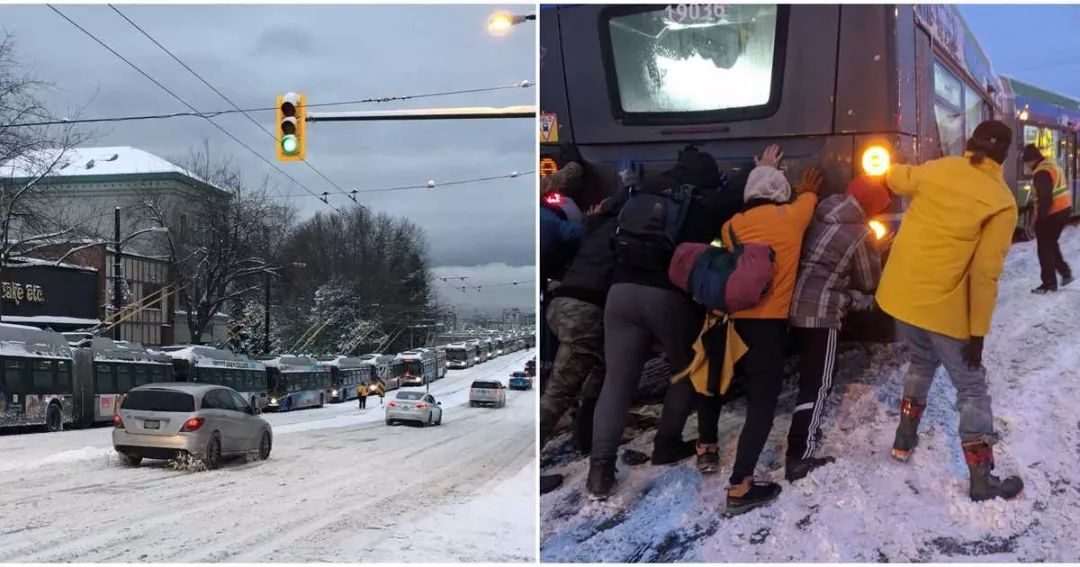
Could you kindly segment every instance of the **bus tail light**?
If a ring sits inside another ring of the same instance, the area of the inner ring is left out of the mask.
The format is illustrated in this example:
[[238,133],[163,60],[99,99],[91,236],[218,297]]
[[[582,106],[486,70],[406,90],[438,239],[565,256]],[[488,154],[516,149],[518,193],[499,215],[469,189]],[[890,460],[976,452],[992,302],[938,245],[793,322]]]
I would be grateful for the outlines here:
[[553,158],[548,156],[544,156],[540,158],[539,170],[541,178],[546,177],[556,172],[559,168],[557,161]]
[[864,149],[861,159],[861,164],[864,172],[868,175],[874,177],[879,177],[885,175],[889,169],[891,164],[891,156],[889,151],[885,146],[879,145],[874,145]]
[[887,236],[888,232],[888,228],[884,223],[879,220],[872,220],[868,222],[868,225],[877,240],[881,240]]
[[188,432],[194,432],[201,428],[205,422],[205,419],[200,417],[191,418],[186,421],[180,430],[181,433]]

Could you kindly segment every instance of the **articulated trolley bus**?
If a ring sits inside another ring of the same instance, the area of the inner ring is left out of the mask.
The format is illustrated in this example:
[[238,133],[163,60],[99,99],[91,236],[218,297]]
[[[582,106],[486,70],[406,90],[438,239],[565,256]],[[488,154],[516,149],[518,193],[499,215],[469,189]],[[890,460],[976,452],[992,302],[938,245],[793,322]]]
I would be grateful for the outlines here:
[[232,388],[242,395],[253,408],[264,409],[269,405],[267,385],[267,372],[265,364],[250,359],[246,356],[211,347],[198,345],[180,345],[160,349],[172,359],[177,381],[212,384]]
[[388,392],[401,387],[404,374],[404,361],[398,359],[392,355],[374,353],[370,353],[358,357],[363,361],[367,361],[374,365],[377,378],[382,382]]
[[357,398],[357,387],[361,384],[370,384],[376,375],[374,363],[354,357],[339,356],[331,360],[319,362],[329,367],[332,377],[330,401],[338,403]]
[[86,348],[71,348],[63,336],[57,333],[19,325],[0,324],[0,427],[44,426],[47,431],[58,431],[70,424],[85,425],[112,420],[117,402],[133,387],[150,383],[172,381],[172,367],[167,358],[151,353],[132,343],[116,343],[106,338],[94,338]]
[[307,357],[280,356],[275,358],[262,361],[267,370],[269,402],[267,409],[273,411],[287,411],[298,409],[323,406],[330,397],[332,378],[330,368]]
[[446,348],[446,355],[449,368],[454,369],[462,369],[469,368],[475,365],[477,359],[476,346],[471,343],[466,343],[455,343],[449,344]]
[[403,352],[397,355],[397,359],[404,363],[404,375],[402,379],[402,386],[422,386],[434,381],[437,375],[436,354],[432,349],[421,348]]

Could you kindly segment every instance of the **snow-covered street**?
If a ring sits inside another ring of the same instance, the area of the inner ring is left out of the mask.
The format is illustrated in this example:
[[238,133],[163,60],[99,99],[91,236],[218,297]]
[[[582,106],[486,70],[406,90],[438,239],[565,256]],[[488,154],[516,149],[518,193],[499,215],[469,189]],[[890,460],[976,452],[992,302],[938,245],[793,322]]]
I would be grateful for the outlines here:
[[[995,447],[998,475],[1021,474],[1026,486],[1021,500],[974,503],[967,496],[967,471],[958,438],[955,392],[943,370],[938,372],[920,431],[920,444],[910,463],[898,463],[888,456],[896,426],[902,380],[908,366],[901,345],[842,344],[837,381],[823,419],[823,445],[817,454],[835,456],[839,460],[792,484],[783,481],[783,450],[794,404],[793,385],[789,382],[757,474],[781,483],[784,491],[776,503],[732,519],[723,518],[724,498],[744,409],[740,402],[725,408],[721,422],[721,474],[702,479],[691,458],[673,467],[631,466],[620,458],[616,492],[605,501],[591,501],[584,488],[587,459],[569,455],[565,434],[551,442],[543,458],[550,471],[568,475],[563,487],[541,500],[541,560],[553,562],[718,561],[727,562],[1080,561],[1080,467],[1080,283],[1043,297],[1028,292],[1040,282],[1035,241],[1014,245],[1008,256],[985,354],[1000,444]],[[631,441],[622,448],[649,453],[658,406],[638,407]],[[1080,228],[1070,226],[1061,237],[1062,252],[1075,268],[1080,267]],[[685,437],[696,438],[696,418],[690,418]]]
[[506,409],[470,408],[467,401],[470,382],[479,378],[506,380],[511,371],[520,370],[535,350],[513,353],[467,370],[453,370],[431,386],[431,393],[444,406],[444,424],[437,427],[385,426],[377,398],[369,398],[367,410],[358,410],[356,401],[284,414],[263,414],[274,427],[274,449],[268,461],[232,462],[217,471],[178,470],[161,461],[146,461],[137,469],[123,468],[111,447],[111,428],[1,436],[0,448],[0,561],[45,562],[163,561],[174,562],[235,561],[247,562],[468,561],[512,562],[535,560],[535,412],[537,391],[508,392]]

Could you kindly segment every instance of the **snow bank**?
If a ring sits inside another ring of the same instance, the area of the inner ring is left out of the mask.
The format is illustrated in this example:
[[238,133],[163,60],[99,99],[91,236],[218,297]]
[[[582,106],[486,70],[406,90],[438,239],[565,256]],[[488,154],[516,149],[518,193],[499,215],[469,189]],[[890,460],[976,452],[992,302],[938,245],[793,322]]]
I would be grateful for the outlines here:
[[[782,481],[784,442],[794,404],[791,386],[786,391],[757,474],[782,483],[784,491],[777,503],[736,518],[723,519],[724,493],[742,420],[741,403],[726,409],[721,424],[721,474],[702,479],[689,460],[673,467],[629,466],[620,461],[617,492],[604,502],[590,501],[583,488],[588,463],[577,458],[557,470],[569,476],[562,488],[542,498],[541,561],[716,561],[757,562],[816,561],[870,562],[881,561],[1075,561],[1080,555],[1080,527],[1073,513],[1080,505],[1080,390],[1080,348],[1080,283],[1049,296],[1033,296],[1029,290],[1039,284],[1035,242],[1014,245],[1007,260],[985,356],[1000,442],[995,449],[998,475],[1020,474],[1027,485],[1022,500],[973,503],[967,496],[967,472],[958,440],[954,390],[942,369],[936,377],[921,429],[920,444],[910,464],[893,461],[888,454],[898,418],[898,404],[907,362],[902,345],[844,345],[839,360],[839,375],[823,421],[824,444],[818,453],[838,456],[838,461],[793,484]],[[1080,229],[1068,228],[1062,237],[1063,254],[1080,270]],[[652,434],[639,434],[625,447],[649,453]],[[696,421],[692,417],[686,437],[695,436]],[[548,445],[559,450],[561,438]]]

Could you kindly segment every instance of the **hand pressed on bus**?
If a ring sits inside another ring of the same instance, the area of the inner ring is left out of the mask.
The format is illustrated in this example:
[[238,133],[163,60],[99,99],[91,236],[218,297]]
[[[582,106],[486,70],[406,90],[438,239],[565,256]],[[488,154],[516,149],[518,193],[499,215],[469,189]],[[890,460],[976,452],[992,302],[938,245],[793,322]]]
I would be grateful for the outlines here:
[[754,160],[756,166],[770,166],[775,168],[779,168],[779,165],[783,158],[783,154],[780,150],[779,146],[774,144],[767,147],[760,158],[755,156]]
[[794,187],[796,193],[801,194],[806,192],[818,194],[823,183],[823,177],[820,171],[813,167],[809,167],[804,172],[802,180]]

